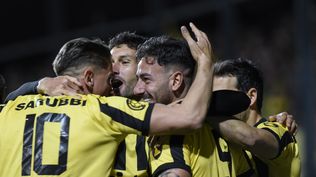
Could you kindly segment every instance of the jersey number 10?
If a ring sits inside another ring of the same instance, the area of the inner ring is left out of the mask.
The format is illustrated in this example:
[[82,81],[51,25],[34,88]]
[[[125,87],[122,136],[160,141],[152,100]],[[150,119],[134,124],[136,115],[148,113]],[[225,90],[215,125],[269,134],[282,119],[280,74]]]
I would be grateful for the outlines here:
[[[31,176],[31,167],[32,157],[34,153],[34,157],[33,170],[39,175],[59,175],[65,171],[67,167],[68,142],[69,128],[70,118],[66,114],[50,113],[44,113],[36,117],[36,114],[30,114],[26,116],[26,120],[25,124],[23,140],[22,168],[22,176]],[[43,165],[42,160],[43,154],[43,148],[44,126],[45,122],[53,122],[60,123],[61,127],[60,131],[60,140],[59,149],[58,164],[52,164],[54,165],[47,164]],[[33,150],[33,145],[34,123],[36,118],[35,136],[34,151]]]

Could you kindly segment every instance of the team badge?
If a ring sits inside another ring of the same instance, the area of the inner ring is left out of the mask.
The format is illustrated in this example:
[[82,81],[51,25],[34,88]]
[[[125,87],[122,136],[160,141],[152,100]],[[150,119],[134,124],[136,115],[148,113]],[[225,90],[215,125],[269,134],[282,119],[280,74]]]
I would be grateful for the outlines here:
[[129,108],[133,110],[143,110],[144,109],[146,105],[141,103],[142,102],[134,101],[136,100],[127,99],[126,101]]
[[155,159],[158,159],[160,156],[162,152],[162,144],[155,144],[152,149],[152,154]]
[[162,152],[162,146],[163,148],[161,141],[160,143],[160,138],[162,137],[158,136],[150,136],[148,140],[148,144],[151,150],[152,156],[156,159],[158,159],[160,156]]
[[267,121],[263,123],[264,125],[268,127],[272,127],[276,128],[279,126],[273,122],[269,122]]

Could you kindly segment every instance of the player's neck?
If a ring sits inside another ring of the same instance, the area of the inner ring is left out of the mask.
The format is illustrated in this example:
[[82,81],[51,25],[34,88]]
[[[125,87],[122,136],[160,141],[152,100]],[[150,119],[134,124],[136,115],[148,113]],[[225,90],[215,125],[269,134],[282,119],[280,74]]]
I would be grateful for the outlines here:
[[255,110],[250,110],[249,113],[247,121],[247,125],[248,124],[252,126],[254,126],[260,119],[261,121],[262,116]]

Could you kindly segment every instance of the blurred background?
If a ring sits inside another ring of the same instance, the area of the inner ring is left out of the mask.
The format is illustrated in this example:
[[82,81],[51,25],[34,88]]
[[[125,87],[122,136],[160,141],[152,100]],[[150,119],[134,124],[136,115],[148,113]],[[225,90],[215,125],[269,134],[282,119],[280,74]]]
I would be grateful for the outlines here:
[[12,0],[1,2],[0,11],[1,24],[0,33],[0,72],[6,80],[7,86],[6,94],[11,92],[25,82],[37,80],[45,76],[54,76],[51,64],[60,47],[68,40],[79,37],[99,37],[106,41],[116,33],[124,31],[135,31],[139,34],[147,36],[153,36],[165,34],[180,36],[179,30],[180,26],[193,22],[208,35],[212,43],[217,57],[225,59],[243,57],[251,59],[258,63],[264,74],[265,82],[264,108],[263,112],[265,116],[285,111],[292,113],[299,125],[299,131],[297,138],[300,144],[302,163],[302,177],[316,177],[316,130],[316,62],[315,58],[316,40],[316,0],[310,0],[170,0],[101,1],[65,0],[40,0],[24,1]]

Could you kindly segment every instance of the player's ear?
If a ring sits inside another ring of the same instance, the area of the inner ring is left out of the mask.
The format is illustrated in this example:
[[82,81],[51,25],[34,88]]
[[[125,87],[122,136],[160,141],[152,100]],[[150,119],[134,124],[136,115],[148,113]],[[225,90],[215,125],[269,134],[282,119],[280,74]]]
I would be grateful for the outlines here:
[[171,87],[173,91],[177,91],[181,86],[183,83],[184,76],[182,72],[178,71],[175,72],[171,75],[169,79],[170,79],[171,83]]
[[84,70],[83,75],[83,79],[86,86],[88,90],[92,93],[93,88],[94,84],[94,72],[89,68],[88,68]]
[[250,88],[247,93],[247,94],[249,97],[251,101],[250,106],[250,108],[255,109],[256,108],[257,96],[257,90],[254,88]]

